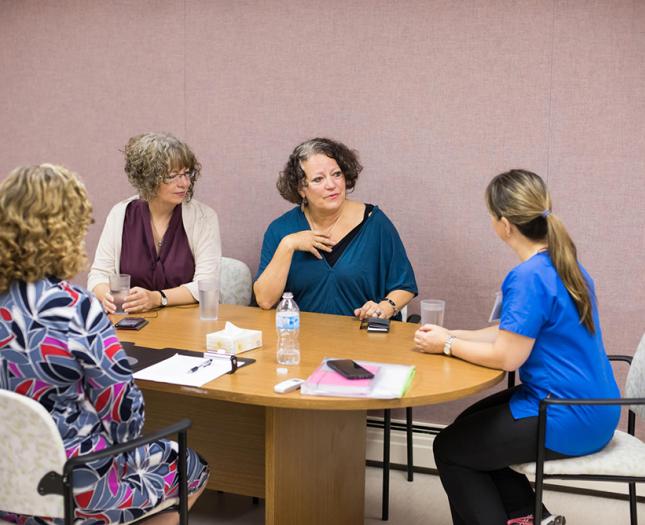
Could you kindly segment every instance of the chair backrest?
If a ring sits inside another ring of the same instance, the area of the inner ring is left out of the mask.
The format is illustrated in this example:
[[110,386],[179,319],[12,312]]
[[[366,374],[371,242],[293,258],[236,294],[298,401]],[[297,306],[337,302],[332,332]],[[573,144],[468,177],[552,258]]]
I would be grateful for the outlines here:
[[0,389],[0,468],[0,507],[3,511],[38,516],[46,516],[62,518],[64,514],[64,500],[61,495],[51,494],[41,496],[38,492],[38,484],[45,475],[52,471],[61,474],[67,458],[61,436],[50,414],[40,403],[26,396],[9,391]]
[[[625,389],[625,397],[632,398],[645,398],[645,333],[640,341],[632,360],[627,377]],[[629,407],[640,417],[645,419],[645,405],[633,405]]]
[[231,258],[225,257],[221,257],[220,276],[220,303],[227,304],[236,304],[248,306],[251,302],[252,286],[252,276],[249,268],[244,262]]

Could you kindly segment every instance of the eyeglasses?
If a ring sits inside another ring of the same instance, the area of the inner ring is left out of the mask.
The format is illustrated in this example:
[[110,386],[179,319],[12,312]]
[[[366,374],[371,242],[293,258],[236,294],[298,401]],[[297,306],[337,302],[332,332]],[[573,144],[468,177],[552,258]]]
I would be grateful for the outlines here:
[[178,181],[182,177],[186,177],[190,183],[194,182],[196,177],[196,173],[193,169],[192,171],[187,171],[178,173],[176,172],[172,172],[164,176],[162,180],[166,184]]

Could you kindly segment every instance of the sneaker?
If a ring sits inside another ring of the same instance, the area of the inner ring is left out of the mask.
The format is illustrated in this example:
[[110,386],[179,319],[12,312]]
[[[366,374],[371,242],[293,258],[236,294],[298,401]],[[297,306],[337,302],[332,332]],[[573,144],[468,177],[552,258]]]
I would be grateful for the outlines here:
[[[507,521],[507,525],[534,525],[534,517],[531,513],[530,515],[512,519]],[[542,520],[541,525],[565,525],[566,521],[565,517],[561,515],[552,515],[547,517]]]
[[566,520],[564,516],[560,515],[552,515],[545,518],[542,520],[541,525],[564,525],[566,524]]
[[534,518],[532,514],[518,518],[514,518],[507,521],[507,525],[534,525]]

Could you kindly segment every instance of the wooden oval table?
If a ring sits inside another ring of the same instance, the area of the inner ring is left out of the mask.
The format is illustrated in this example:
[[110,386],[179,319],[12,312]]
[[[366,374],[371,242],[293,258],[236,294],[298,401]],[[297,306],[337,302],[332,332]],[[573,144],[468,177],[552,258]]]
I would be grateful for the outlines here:
[[[204,352],[207,333],[223,329],[227,320],[240,327],[263,330],[263,347],[240,355],[256,359],[255,363],[198,388],[140,381],[146,400],[146,430],[152,430],[183,417],[192,418],[193,426],[189,434],[190,446],[207,459],[212,470],[208,485],[210,489],[266,498],[266,524],[363,524],[367,410],[429,405],[465,397],[491,387],[502,380],[504,373],[442,356],[421,354],[413,350],[413,335],[418,325],[392,321],[390,333],[370,333],[359,329],[359,322],[353,318],[323,314],[301,313],[300,345],[301,365],[289,367],[288,376],[277,375],[275,320],[275,311],[231,305],[221,305],[217,321],[200,321],[198,306],[165,308],[149,318],[150,324],[138,332],[118,330],[119,337],[140,346],[155,348],[171,347]],[[403,398],[391,400],[302,396],[299,391],[286,394],[275,394],[272,386],[288,377],[306,378],[327,357],[416,365],[416,373],[410,389]]]

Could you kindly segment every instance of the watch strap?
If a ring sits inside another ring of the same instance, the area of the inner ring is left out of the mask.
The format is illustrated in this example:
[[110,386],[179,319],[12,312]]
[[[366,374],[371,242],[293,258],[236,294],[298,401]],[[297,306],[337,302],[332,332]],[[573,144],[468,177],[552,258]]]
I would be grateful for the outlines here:
[[158,290],[161,296],[161,302],[160,306],[163,307],[167,306],[168,304],[168,299],[166,295],[162,290]]
[[453,337],[455,336],[449,335],[444,344],[443,351],[443,353],[447,356],[452,356],[452,345],[455,339],[457,338]]

